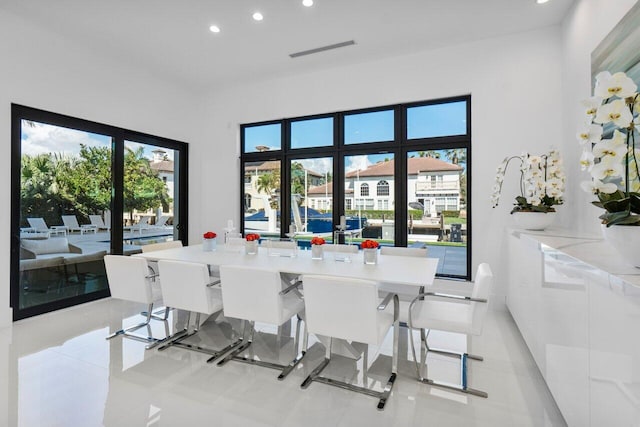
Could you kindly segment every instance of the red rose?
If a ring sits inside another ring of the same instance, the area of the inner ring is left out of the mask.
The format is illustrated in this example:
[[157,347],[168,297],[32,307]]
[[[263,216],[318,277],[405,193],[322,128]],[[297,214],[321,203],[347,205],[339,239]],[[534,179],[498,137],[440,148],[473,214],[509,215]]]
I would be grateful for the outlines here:
[[378,248],[379,245],[378,242],[377,242],[373,240],[366,240],[361,243],[361,248],[364,249],[373,249]]
[[203,237],[206,239],[212,239],[217,237],[217,234],[213,232],[209,231],[205,233],[204,233]]
[[325,239],[321,237],[313,237],[311,240],[311,244],[314,245],[322,245],[326,243]]
[[246,235],[246,240],[249,241],[256,241],[260,239],[260,235],[259,234],[251,233]]

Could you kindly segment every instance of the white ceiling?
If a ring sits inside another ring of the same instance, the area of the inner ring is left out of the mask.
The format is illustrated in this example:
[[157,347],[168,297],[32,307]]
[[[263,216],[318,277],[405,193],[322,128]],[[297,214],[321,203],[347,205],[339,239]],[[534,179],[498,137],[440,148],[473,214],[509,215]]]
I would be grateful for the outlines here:
[[[126,61],[148,69],[162,76],[201,90],[232,82],[303,72],[420,51],[559,24],[574,0],[550,0],[548,4],[537,5],[534,0],[316,0],[312,8],[303,7],[302,0],[10,0],[1,0],[0,8],[34,22],[38,25],[71,38],[120,61]],[[288,56],[292,53],[354,39],[357,45],[294,59]],[[264,20],[256,23],[251,16],[256,9],[262,12]],[[214,23],[223,30],[218,34],[211,33],[208,29]]]

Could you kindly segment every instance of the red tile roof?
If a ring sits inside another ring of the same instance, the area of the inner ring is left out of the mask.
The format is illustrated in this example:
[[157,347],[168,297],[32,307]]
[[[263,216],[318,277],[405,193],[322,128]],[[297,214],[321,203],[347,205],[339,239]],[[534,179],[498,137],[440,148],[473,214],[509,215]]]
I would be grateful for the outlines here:
[[[413,175],[423,172],[463,171],[462,166],[446,162],[442,160],[431,157],[416,157],[408,159],[408,174]],[[358,171],[353,171],[346,174],[347,178],[355,177],[359,175],[359,177],[390,176],[394,176],[394,160],[390,160],[385,162],[380,162],[370,166],[366,169]]]

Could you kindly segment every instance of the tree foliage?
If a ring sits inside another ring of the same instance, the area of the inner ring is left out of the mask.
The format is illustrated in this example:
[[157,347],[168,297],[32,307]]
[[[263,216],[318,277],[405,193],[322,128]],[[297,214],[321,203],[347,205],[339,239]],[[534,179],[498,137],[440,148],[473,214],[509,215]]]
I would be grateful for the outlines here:
[[[26,226],[26,217],[42,217],[50,225],[57,225],[61,223],[61,215],[69,214],[78,216],[81,222],[87,222],[88,215],[101,213],[111,207],[111,149],[107,147],[89,147],[82,144],[78,156],[74,157],[57,154],[23,155],[21,175],[21,218]],[[171,201],[165,185],[143,154],[143,149],[134,150],[127,149],[125,153],[124,208],[132,215],[133,210],[144,211],[162,206],[167,211]]]

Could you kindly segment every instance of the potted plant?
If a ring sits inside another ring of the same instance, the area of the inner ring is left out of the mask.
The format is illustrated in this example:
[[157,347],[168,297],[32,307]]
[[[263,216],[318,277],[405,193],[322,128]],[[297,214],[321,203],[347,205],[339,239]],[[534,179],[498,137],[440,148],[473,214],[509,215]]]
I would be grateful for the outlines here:
[[542,230],[550,225],[554,220],[555,206],[562,204],[565,185],[565,177],[562,166],[562,161],[559,151],[551,149],[548,153],[538,156],[531,155],[527,153],[517,156],[506,157],[497,168],[495,182],[493,189],[492,202],[494,208],[498,206],[500,198],[505,175],[509,164],[517,158],[520,162],[520,195],[516,196],[514,206],[511,213],[515,215],[516,223],[519,227],[531,230]]
[[635,144],[635,137],[640,120],[638,116],[640,109],[640,98],[637,92],[637,84],[623,72],[612,74],[607,71],[597,74],[593,96],[581,103],[585,108],[585,122],[581,127],[577,135],[583,149],[580,161],[583,170],[587,170],[591,174],[592,180],[582,183],[583,189],[596,195],[598,200],[591,202],[596,206],[605,210],[600,217],[605,238],[615,247],[623,258],[634,265],[640,267],[640,252],[638,248],[640,217],[640,188],[639,169]]

